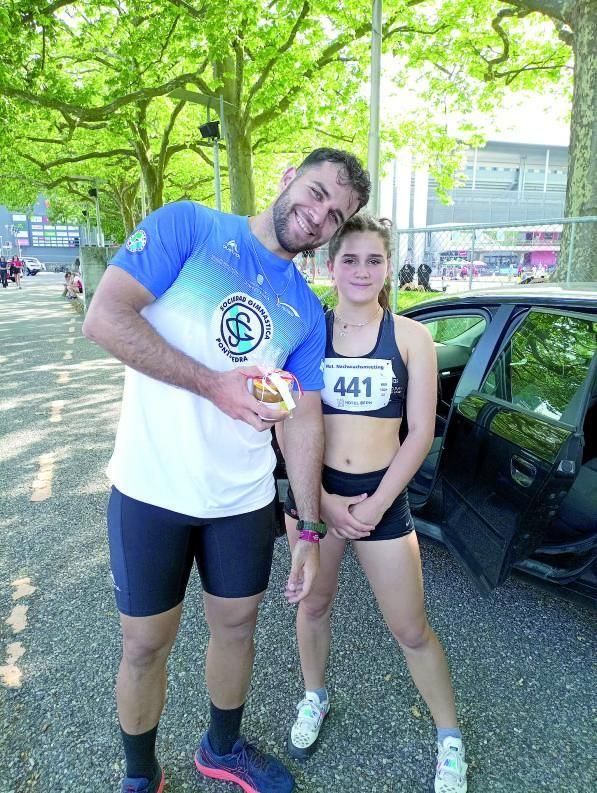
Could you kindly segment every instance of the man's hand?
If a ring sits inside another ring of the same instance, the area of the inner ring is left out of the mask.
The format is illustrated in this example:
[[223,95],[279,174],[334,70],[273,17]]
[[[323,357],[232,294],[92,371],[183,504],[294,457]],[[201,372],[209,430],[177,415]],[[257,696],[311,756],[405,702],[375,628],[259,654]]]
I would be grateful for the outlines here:
[[321,512],[322,520],[327,524],[329,533],[340,539],[361,539],[368,536],[375,527],[374,523],[355,515],[353,511],[355,506],[366,502],[368,498],[367,493],[351,497],[347,497],[331,494],[324,494],[321,501]]
[[257,366],[251,367],[241,367],[225,372],[211,372],[201,385],[201,395],[208,399],[225,414],[234,419],[243,421],[259,431],[267,430],[274,424],[287,418],[290,413],[282,410],[270,410],[256,399],[249,391],[247,381],[252,378],[262,377],[263,373]]
[[319,544],[299,539],[295,545],[292,557],[291,569],[285,591],[285,595],[289,603],[294,604],[298,603],[308,595],[319,570]]

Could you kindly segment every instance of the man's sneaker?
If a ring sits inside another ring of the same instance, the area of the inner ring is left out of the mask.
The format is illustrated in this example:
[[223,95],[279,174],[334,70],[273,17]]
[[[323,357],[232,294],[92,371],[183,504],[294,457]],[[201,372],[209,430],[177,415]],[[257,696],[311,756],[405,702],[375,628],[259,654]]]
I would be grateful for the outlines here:
[[291,793],[295,788],[294,778],[278,760],[271,756],[263,753],[240,737],[234,745],[230,754],[219,756],[214,753],[206,733],[194,755],[196,769],[205,776],[224,781],[236,782],[246,793]]
[[467,766],[463,744],[461,739],[452,737],[446,737],[441,745],[438,744],[438,755],[435,782],[435,793],[467,793],[467,782],[466,778]]
[[145,778],[132,778],[128,777],[123,779],[121,787],[121,793],[163,793],[165,782],[165,775],[162,769],[159,769],[152,780]]
[[298,715],[291,729],[288,741],[288,752],[294,759],[305,759],[312,755],[316,748],[317,742],[323,721],[329,712],[329,699],[322,703],[315,692],[308,694],[297,706]]

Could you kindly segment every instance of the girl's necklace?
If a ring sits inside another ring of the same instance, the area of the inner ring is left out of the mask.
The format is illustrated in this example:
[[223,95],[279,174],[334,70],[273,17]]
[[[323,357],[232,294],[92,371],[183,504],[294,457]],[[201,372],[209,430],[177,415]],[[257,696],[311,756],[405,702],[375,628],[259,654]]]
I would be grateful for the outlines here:
[[349,332],[349,328],[354,327],[363,327],[369,324],[378,316],[381,306],[378,306],[375,312],[369,319],[364,322],[358,323],[350,322],[344,319],[336,312],[334,312],[334,318],[341,326],[339,332],[340,336],[345,336]]
[[288,288],[293,276],[292,263],[289,264],[290,270],[288,278],[284,287],[279,293],[273,287],[262,265],[253,241],[253,236],[249,228],[248,233],[252,249],[260,270],[270,289],[276,298],[276,305],[286,307],[295,317],[299,317],[299,313],[294,307],[287,303],[282,301],[281,298]]

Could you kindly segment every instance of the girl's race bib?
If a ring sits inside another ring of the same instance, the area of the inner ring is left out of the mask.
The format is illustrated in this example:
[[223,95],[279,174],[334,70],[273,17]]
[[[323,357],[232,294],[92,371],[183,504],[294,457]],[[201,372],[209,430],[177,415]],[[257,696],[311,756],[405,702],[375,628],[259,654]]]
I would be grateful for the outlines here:
[[322,401],[334,409],[358,413],[374,411],[383,408],[389,403],[392,389],[393,372],[391,360],[386,360],[363,358],[326,358],[324,373],[324,388],[322,392]]

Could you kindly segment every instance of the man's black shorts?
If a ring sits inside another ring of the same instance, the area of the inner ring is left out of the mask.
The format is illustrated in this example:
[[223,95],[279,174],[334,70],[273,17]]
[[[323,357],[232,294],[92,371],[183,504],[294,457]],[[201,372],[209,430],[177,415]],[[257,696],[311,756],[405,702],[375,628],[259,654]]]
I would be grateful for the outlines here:
[[[322,485],[328,493],[343,496],[354,496],[366,493],[370,496],[376,491],[387,469],[360,474],[354,474],[340,471],[324,466],[322,473]],[[384,514],[380,522],[370,534],[355,541],[360,542],[394,539],[408,535],[414,530],[414,522],[411,515],[406,489],[397,496],[393,503]],[[292,518],[298,517],[292,491],[289,487],[283,510]]]
[[149,616],[165,612],[182,602],[192,567],[195,561],[205,591],[218,597],[233,598],[253,596],[267,589],[271,569],[274,540],[274,502],[256,511],[230,517],[203,519],[188,516],[132,499],[113,487],[108,506],[108,533],[112,574],[118,610],[128,616]]

